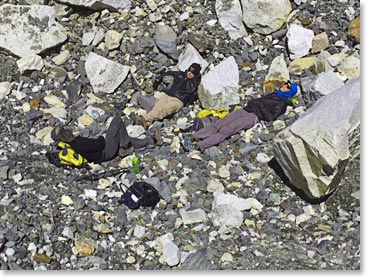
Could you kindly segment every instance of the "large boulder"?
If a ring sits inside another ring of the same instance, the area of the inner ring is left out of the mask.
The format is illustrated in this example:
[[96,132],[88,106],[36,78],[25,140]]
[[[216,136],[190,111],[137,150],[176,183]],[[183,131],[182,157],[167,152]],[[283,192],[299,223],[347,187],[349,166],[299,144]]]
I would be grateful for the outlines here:
[[94,10],[98,10],[96,11],[107,9],[112,11],[116,11],[119,9],[125,9],[130,10],[131,4],[130,0],[58,0],[56,1],[63,4],[67,4],[84,7]]
[[242,18],[242,12],[241,7],[240,0],[216,0],[215,7],[217,16],[220,24],[224,30],[228,31],[230,38],[234,40],[242,37],[247,36],[247,32],[244,26]]
[[234,57],[231,56],[213,68],[206,74],[203,75],[200,86],[199,87],[198,94],[201,105],[204,109],[210,109],[227,108],[231,105],[238,104],[240,101],[238,92],[239,84],[239,77],[238,68],[236,63]]
[[266,34],[270,34],[280,29],[283,25],[287,17],[292,10],[291,4],[289,0],[264,0],[260,1],[256,0],[241,0],[243,21],[245,25],[257,33]]
[[0,48],[4,48],[19,57],[25,57],[31,54],[39,54],[49,49],[62,43],[68,38],[64,27],[55,21],[55,16],[56,14],[54,8],[46,5],[33,5],[31,6],[6,4],[0,7]]
[[85,63],[85,68],[89,81],[92,86],[95,93],[113,93],[116,89],[125,79],[129,73],[130,67],[118,63],[105,58],[94,53],[90,52],[87,57]]
[[357,78],[347,83],[346,85],[330,93],[326,96],[320,99],[292,125],[285,129],[274,138],[274,156],[293,185],[304,192],[310,199],[319,199],[333,192],[341,180],[349,161],[360,155],[360,78]]

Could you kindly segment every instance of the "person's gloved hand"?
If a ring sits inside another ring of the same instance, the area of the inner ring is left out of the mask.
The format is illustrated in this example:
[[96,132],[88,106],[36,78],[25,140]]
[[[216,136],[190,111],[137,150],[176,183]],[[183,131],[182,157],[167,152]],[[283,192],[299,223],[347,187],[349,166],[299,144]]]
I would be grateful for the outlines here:
[[156,90],[157,89],[159,85],[162,81],[160,78],[158,78],[154,81],[153,85],[153,89]]

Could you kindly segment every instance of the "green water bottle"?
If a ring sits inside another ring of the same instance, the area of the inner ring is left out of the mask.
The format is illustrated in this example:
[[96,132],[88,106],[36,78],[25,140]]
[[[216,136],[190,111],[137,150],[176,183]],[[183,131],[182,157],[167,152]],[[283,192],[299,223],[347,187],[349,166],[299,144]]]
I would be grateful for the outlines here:
[[140,172],[140,159],[138,157],[134,157],[132,160],[132,168],[133,172],[137,174],[138,173]]

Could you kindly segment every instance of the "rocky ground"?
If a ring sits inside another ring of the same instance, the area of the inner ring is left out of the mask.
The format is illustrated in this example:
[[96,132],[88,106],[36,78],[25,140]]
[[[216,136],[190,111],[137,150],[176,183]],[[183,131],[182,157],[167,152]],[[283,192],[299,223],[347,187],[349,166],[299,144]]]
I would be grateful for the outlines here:
[[[276,45],[264,35],[249,32],[253,46],[241,39],[233,40],[218,23],[213,26],[207,22],[217,18],[213,1],[162,1],[159,7],[160,13],[153,13],[144,1],[137,0],[132,3],[130,15],[118,12],[96,11],[60,5],[57,21],[67,29],[68,39],[65,43],[42,54],[45,69],[28,74],[21,74],[17,65],[18,58],[5,50],[0,50],[0,82],[12,83],[12,92],[0,98],[1,116],[0,139],[0,261],[2,270],[27,269],[59,270],[64,269],[213,269],[244,270],[267,269],[360,270],[360,159],[353,160],[336,191],[322,203],[310,202],[290,186],[282,177],[273,161],[272,139],[282,129],[295,121],[307,106],[301,98],[295,109],[280,117],[276,124],[262,123],[248,133],[243,132],[222,143],[203,152],[186,152],[178,145],[181,135],[180,122],[190,121],[200,108],[199,103],[185,108],[171,118],[154,124],[162,129],[165,145],[156,148],[140,150],[130,156],[93,166],[93,170],[57,168],[48,163],[45,154],[49,148],[40,137],[40,131],[48,127],[65,125],[84,135],[94,136],[104,132],[107,120],[118,112],[123,116],[139,109],[134,97],[138,91],[150,90],[151,77],[164,66],[175,66],[178,61],[152,47],[154,30],[154,22],[164,21],[176,30],[178,51],[182,51],[189,36],[205,49],[200,53],[209,64],[217,64],[226,57],[233,55],[239,65],[242,103],[261,93],[262,82],[273,59],[283,53],[287,58],[286,37],[280,37]],[[360,1],[319,1],[292,1],[292,9],[300,11],[294,16],[316,33],[325,31],[329,36],[329,53],[359,51],[359,46],[347,35],[349,22],[360,14]],[[115,61],[134,68],[114,93],[98,94],[99,101],[89,95],[93,92],[84,68],[85,58],[91,51]],[[163,199],[155,209],[143,208],[133,211],[120,203],[119,183],[128,184],[143,179],[157,187]],[[82,45],[83,34],[97,28],[125,33],[118,48],[110,50],[98,44]],[[235,211],[229,210],[219,214],[214,212],[221,191],[231,195],[230,201],[239,205],[244,201],[251,206],[242,210],[243,222],[237,227],[220,224]],[[47,96],[50,91],[64,103],[68,114],[64,121],[42,110],[49,108],[50,100]],[[104,111],[86,128],[80,128],[85,123],[83,114],[92,99],[97,112]],[[122,168],[128,169],[134,154],[142,159],[142,171],[138,174],[122,172]],[[70,57],[56,67],[54,57],[69,49]],[[52,6],[58,4],[54,1],[35,1]],[[33,1],[14,1],[0,3],[23,4]],[[189,15],[188,19],[178,20],[186,11]],[[291,75],[291,80],[298,81],[301,76]],[[311,72],[305,71],[302,76],[309,76]],[[127,115],[126,123],[132,123]]]

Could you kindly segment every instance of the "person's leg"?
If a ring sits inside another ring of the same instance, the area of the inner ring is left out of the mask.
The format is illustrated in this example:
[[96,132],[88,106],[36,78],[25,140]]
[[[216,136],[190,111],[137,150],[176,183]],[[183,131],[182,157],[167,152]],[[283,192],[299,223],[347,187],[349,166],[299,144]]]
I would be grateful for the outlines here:
[[151,111],[155,104],[156,100],[153,95],[149,94],[150,95],[142,95],[141,93],[137,96],[137,100],[139,104],[142,108],[148,112]]
[[105,141],[105,148],[103,151],[103,160],[106,161],[113,159],[118,153],[120,142],[120,130],[123,123],[122,119],[119,117],[114,117],[109,126],[106,132]]
[[193,137],[197,140],[204,139],[217,133],[223,124],[224,120],[224,118],[220,119],[216,119],[210,120],[206,119],[204,122],[206,123],[205,127],[204,127],[197,131],[193,133]]
[[198,143],[201,150],[204,150],[212,146],[216,145],[220,143],[229,137],[237,133],[242,130],[246,130],[252,127],[257,121],[257,116],[253,113],[249,113],[243,110],[238,110],[225,117],[222,123],[224,123],[218,131],[218,132],[207,137],[203,140]]
[[226,133],[232,133],[234,134],[242,130],[246,130],[252,127],[256,124],[257,120],[257,118],[255,114],[254,113],[250,113],[244,110],[245,109],[241,109],[231,112],[230,114],[223,118],[222,126],[220,128],[221,132],[223,131]]
[[165,94],[164,94],[157,100],[154,106],[150,112],[143,116],[147,124],[150,125],[153,121],[158,120],[162,120],[162,119],[179,111],[183,107],[183,103],[178,99],[174,97],[171,97]]
[[119,121],[118,127],[119,125],[119,147],[125,148],[125,149],[131,146],[135,148],[141,148],[154,144],[154,142],[153,138],[149,137],[143,138],[145,139],[134,138],[129,136],[125,125],[123,121],[120,119],[121,120],[116,119]]
[[240,110],[234,111],[229,114],[223,118],[217,119],[213,118],[209,124],[205,127],[201,129],[193,134],[194,138],[198,140],[200,139],[204,139],[217,133],[218,133],[221,128],[228,128],[232,125],[233,125],[236,120],[242,115],[242,112],[246,112],[242,109]]

